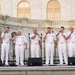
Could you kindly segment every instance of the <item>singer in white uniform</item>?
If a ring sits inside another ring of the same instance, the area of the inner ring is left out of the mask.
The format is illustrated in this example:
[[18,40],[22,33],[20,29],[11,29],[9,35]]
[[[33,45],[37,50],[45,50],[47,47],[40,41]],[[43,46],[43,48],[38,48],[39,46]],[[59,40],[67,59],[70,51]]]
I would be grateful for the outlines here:
[[7,27],[5,28],[5,32],[3,32],[1,36],[3,42],[1,48],[1,59],[3,64],[4,62],[4,56],[5,58],[5,65],[8,65],[8,58],[9,50],[10,46],[11,34],[9,31],[9,29],[11,28]]
[[47,30],[47,32],[45,36],[44,37],[46,48],[45,53],[46,51],[46,65],[48,65],[49,64],[49,60],[50,58],[50,63],[52,66],[53,64],[53,62],[54,50],[55,38],[56,38],[54,33],[52,33],[52,31],[50,27],[48,27]]
[[75,32],[73,27],[70,27],[69,29],[70,31],[67,37],[68,42],[69,40],[68,45],[68,53],[69,57],[72,57],[74,55],[75,49]]
[[66,42],[67,36],[64,31],[64,29],[63,25],[60,29],[60,31],[57,36],[58,46],[58,51],[59,55],[60,65],[64,64],[63,63],[63,55],[64,57],[64,61],[67,66],[68,62],[68,58],[67,53],[67,49],[66,45],[67,47]]
[[39,55],[40,52],[41,46],[40,36],[37,32],[36,28],[33,28],[33,34],[30,35],[31,43],[31,57],[40,57],[40,53]]
[[[25,36],[23,36],[21,31],[18,31],[18,35],[13,37],[13,40],[15,40],[15,49],[16,61],[16,65],[20,65],[18,64],[23,65],[25,64],[23,62],[24,58],[24,50],[27,50],[27,41]],[[20,63],[19,61],[20,59]]]

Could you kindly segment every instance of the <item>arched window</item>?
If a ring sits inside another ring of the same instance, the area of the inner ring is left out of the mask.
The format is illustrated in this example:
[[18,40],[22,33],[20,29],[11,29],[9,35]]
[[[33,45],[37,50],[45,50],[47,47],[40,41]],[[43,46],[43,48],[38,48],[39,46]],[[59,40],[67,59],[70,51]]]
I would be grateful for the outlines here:
[[25,17],[30,18],[31,10],[30,4],[28,2],[24,1],[23,1],[19,3],[18,6],[18,15],[17,13],[18,17],[18,18],[22,18]]
[[60,20],[60,5],[58,1],[56,0],[52,0],[48,2],[47,7],[47,19],[50,20]]

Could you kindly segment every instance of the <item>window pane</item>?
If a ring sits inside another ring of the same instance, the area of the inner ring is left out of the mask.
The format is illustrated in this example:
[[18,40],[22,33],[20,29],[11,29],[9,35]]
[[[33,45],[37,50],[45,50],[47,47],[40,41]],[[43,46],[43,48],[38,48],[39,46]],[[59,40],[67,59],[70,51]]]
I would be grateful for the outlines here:
[[30,18],[30,4],[27,2],[20,2],[18,5],[18,17],[21,18],[25,17]]
[[47,19],[52,20],[60,20],[60,5],[58,1],[54,0],[52,1],[50,1],[47,6]]

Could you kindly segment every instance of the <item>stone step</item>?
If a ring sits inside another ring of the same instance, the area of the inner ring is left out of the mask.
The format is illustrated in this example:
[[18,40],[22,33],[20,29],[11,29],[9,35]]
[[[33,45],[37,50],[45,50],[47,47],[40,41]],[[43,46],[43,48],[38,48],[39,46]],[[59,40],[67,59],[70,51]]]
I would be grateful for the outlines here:
[[64,66],[66,65],[60,66],[47,66],[43,65],[45,66],[33,66],[35,67],[31,66],[33,67],[29,66],[19,66],[15,67],[7,66],[0,67],[0,75],[75,75],[75,66]]

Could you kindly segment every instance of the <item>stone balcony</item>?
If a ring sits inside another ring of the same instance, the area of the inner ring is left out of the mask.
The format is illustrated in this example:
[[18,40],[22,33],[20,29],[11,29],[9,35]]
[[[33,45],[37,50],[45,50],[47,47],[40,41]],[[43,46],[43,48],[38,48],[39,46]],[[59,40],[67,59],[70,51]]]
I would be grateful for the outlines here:
[[5,25],[15,26],[26,27],[24,28],[29,27],[30,28],[31,27],[44,28],[48,27],[49,26],[53,28],[59,28],[61,26],[65,26],[67,28],[70,26],[74,26],[75,28],[75,20],[63,21],[59,20],[61,21],[59,21],[45,20],[37,20],[24,18],[18,18],[6,16],[0,15],[0,24],[4,24],[2,25],[6,24]]

